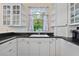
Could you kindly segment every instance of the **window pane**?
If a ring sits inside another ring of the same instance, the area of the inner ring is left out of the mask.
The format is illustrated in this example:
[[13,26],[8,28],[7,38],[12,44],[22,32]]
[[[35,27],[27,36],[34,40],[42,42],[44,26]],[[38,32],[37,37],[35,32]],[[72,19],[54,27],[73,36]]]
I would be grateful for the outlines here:
[[41,17],[43,16],[39,15],[34,15],[34,31],[42,31],[43,29],[43,19]]
[[[30,26],[33,31],[39,32],[39,31],[44,31],[45,29],[44,28],[46,28],[47,31],[47,29],[46,26],[48,27],[46,23],[47,23],[47,19],[46,19],[47,17],[46,15],[47,15],[47,8],[31,8],[31,12],[30,13],[32,15],[32,17],[30,22]],[[46,16],[46,18],[44,16]],[[32,24],[31,22],[33,22]],[[46,21],[45,21],[46,20]],[[46,25],[46,26],[45,25]],[[45,26],[45,27],[44,26]]]

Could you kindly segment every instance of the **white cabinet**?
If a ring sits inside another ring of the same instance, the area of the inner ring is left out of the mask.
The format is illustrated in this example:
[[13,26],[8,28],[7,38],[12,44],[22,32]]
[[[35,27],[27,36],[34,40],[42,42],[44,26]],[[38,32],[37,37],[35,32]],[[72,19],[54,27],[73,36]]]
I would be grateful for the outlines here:
[[78,25],[79,23],[79,3],[71,3],[69,4],[69,8],[70,14],[69,12],[70,18],[70,25]]
[[[69,4],[65,3],[60,4],[62,3],[57,3],[55,7],[56,11],[55,9],[55,20],[53,24],[51,24],[55,26],[52,26],[52,29],[55,34],[55,35],[60,36],[67,36],[69,34],[67,33],[68,31],[67,27],[68,29],[67,23],[68,25],[68,13],[67,8],[68,10],[68,5]],[[54,17],[53,15],[52,17]]]
[[18,38],[18,55],[21,56],[32,56],[35,55],[33,56],[39,55],[39,39],[33,38],[35,39],[31,38]]
[[43,38],[41,39],[40,37],[40,56],[54,56],[55,54],[55,39],[53,38]]
[[55,48],[56,54],[54,55],[59,56],[60,56],[61,50],[61,39],[57,38],[56,39],[56,43],[55,47],[57,48]]
[[76,45],[63,39],[57,39],[56,42],[57,42],[56,45],[56,55],[57,55],[60,56],[58,55],[63,56],[79,56],[79,46]]
[[[25,11],[24,8],[22,4],[18,4],[18,3],[12,3],[12,4],[10,4],[8,3],[8,4],[6,3],[6,4],[2,4],[3,13],[2,14],[3,14],[3,25],[7,25],[7,26],[24,26],[25,24],[26,15],[24,14],[24,12],[21,11]],[[25,16],[24,15],[25,15]]]
[[76,45],[70,42],[68,42],[64,40],[62,41],[63,43],[61,55],[68,56],[79,56],[79,46]]
[[12,40],[8,42],[4,43],[0,45],[0,56],[16,56],[17,54],[17,49],[16,45],[17,45],[16,43],[16,39],[15,39],[13,40]]
[[47,40],[49,40],[49,55],[51,56],[55,56],[56,54],[56,46],[55,48],[56,44],[56,39],[55,38],[51,38]]
[[30,46],[30,50],[29,53],[30,51],[30,56],[39,56],[40,54],[40,47],[39,42],[40,42],[39,38],[29,38],[30,42],[29,40],[30,43],[29,48]]
[[23,56],[50,56],[55,55],[55,40],[51,38],[18,38],[18,55]]
[[40,38],[40,56],[54,56],[55,54],[55,39],[53,38]]
[[56,18],[55,25],[58,26],[66,26],[67,24],[67,3],[61,3],[63,4],[59,3],[57,4],[56,5]]
[[49,38],[43,38],[41,39],[40,40],[40,56],[49,56]]
[[18,42],[17,41],[18,45],[18,56],[25,56],[28,55],[26,56],[31,55],[29,53],[30,49],[29,44],[29,39],[23,38],[17,38]]

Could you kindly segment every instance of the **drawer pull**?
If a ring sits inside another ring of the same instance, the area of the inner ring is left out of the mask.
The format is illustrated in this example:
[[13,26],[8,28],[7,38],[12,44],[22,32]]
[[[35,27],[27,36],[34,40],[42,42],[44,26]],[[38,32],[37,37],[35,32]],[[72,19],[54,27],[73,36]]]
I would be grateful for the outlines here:
[[8,45],[13,43],[11,42],[10,41]]
[[29,41],[27,41],[27,44],[29,44]]
[[38,44],[42,44],[42,42],[38,42]]
[[53,42],[49,41],[50,44],[53,44],[51,43]]
[[13,51],[11,50],[13,49],[9,49],[9,52]]

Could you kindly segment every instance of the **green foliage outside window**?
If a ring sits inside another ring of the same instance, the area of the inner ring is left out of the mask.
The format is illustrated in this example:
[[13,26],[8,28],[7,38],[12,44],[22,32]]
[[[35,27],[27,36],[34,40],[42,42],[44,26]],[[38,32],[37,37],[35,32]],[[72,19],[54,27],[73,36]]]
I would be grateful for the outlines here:
[[33,16],[34,18],[34,25],[33,23],[34,27],[34,31],[43,31],[43,20],[42,15],[35,15]]

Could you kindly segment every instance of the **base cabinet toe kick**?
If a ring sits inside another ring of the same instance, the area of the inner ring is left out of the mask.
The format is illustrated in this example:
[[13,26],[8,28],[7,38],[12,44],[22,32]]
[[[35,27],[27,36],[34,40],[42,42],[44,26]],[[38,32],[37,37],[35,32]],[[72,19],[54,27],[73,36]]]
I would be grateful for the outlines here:
[[72,43],[60,38],[16,38],[12,40],[4,43],[2,44],[0,44],[0,56],[79,56],[79,46],[75,45]]

